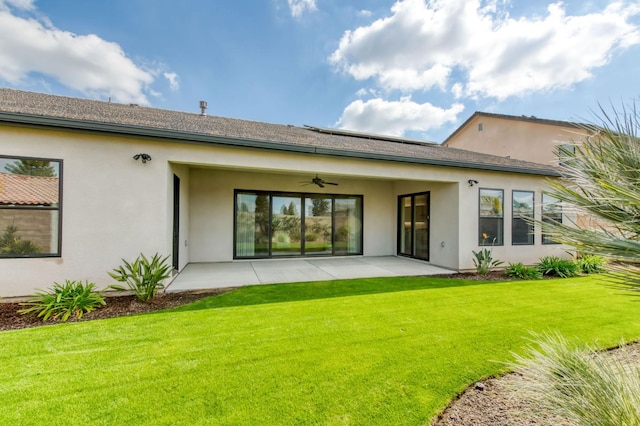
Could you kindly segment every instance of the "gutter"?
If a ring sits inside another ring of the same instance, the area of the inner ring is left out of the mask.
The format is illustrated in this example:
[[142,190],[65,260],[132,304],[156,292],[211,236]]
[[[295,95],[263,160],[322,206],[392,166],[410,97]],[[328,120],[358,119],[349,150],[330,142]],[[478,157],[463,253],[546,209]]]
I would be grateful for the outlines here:
[[93,132],[163,139],[200,144],[228,146],[232,147],[282,151],[286,152],[325,155],[330,156],[387,161],[480,170],[497,171],[545,176],[560,177],[560,173],[554,170],[549,170],[490,164],[399,156],[366,152],[317,147],[251,139],[241,139],[230,137],[197,133],[190,133],[171,130],[129,125],[36,115],[7,112],[0,112],[0,122],[39,127],[50,127],[71,130],[80,130]]

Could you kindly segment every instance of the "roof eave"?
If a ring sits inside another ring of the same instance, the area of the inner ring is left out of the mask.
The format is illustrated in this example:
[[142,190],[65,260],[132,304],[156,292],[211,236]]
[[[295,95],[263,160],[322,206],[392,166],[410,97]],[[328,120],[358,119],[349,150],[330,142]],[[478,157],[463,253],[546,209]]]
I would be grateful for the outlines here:
[[0,112],[0,122],[41,127],[50,127],[64,129],[116,134],[163,139],[191,143],[212,144],[226,146],[291,152],[376,160],[461,168],[479,170],[495,171],[546,176],[560,177],[561,173],[548,169],[538,169],[492,164],[409,157],[350,150],[342,150],[301,145],[295,145],[270,141],[247,139],[187,132],[138,126],[56,117],[7,112]]

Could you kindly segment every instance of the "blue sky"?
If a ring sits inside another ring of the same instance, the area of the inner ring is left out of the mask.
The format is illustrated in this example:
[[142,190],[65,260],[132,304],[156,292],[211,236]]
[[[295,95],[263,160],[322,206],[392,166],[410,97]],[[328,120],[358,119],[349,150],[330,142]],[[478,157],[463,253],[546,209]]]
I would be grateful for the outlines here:
[[120,0],[98,1],[43,0],[0,0],[0,86],[70,96],[141,104],[160,108],[197,112],[200,99],[208,101],[208,114],[276,123],[341,128],[441,142],[475,111],[482,111],[563,120],[591,120],[599,104],[631,103],[640,96],[640,1],[568,0],[562,3],[524,0],[353,0],[216,0]]

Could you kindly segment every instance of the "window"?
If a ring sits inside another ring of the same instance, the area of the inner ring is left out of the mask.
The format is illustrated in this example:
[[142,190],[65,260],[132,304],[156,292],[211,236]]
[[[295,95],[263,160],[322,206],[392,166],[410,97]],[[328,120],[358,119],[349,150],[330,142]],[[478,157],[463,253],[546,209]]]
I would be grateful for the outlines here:
[[262,258],[286,256],[342,255],[362,254],[362,196],[356,196],[267,192],[259,191],[242,191],[238,190],[235,197],[234,258]]
[[544,223],[562,223],[562,209],[560,201],[556,198],[548,194],[544,193],[542,195],[542,220],[543,224],[542,231],[542,244],[559,244],[552,240],[549,236],[545,234]]
[[567,166],[575,155],[576,146],[572,144],[564,144],[556,146],[556,152],[558,156],[560,166]]
[[479,245],[504,245],[503,236],[503,209],[504,191],[499,189],[485,189],[481,188],[479,191],[479,230],[478,239]]
[[49,257],[60,256],[61,250],[61,208],[60,204],[62,160],[0,156],[0,257]]
[[512,245],[534,245],[533,226],[530,221],[533,219],[534,213],[534,191],[513,191],[512,196],[512,202],[513,206],[512,213]]

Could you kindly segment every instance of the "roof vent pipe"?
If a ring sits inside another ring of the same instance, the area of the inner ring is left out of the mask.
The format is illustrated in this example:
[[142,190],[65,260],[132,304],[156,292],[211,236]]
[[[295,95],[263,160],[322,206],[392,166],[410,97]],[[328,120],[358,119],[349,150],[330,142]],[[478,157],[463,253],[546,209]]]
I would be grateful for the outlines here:
[[207,103],[206,101],[201,100],[200,102],[201,116],[205,116],[206,115]]

